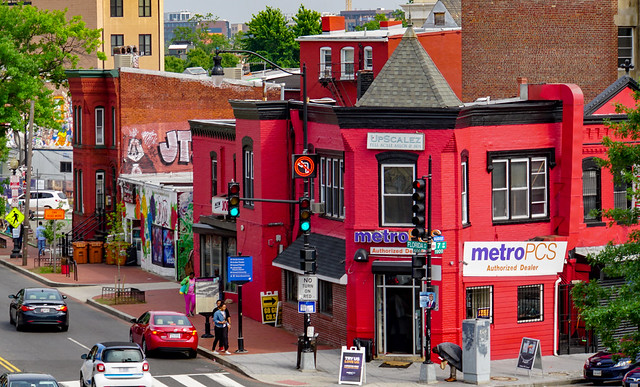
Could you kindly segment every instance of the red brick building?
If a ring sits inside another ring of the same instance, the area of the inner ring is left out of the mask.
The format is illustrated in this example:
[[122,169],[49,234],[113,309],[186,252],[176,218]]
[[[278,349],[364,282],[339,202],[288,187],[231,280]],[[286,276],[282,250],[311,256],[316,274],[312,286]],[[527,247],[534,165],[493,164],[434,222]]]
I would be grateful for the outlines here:
[[[309,192],[316,203],[324,203],[324,210],[313,216],[309,244],[317,249],[317,270],[319,297],[311,322],[321,341],[347,345],[355,338],[372,339],[376,356],[397,355],[420,356],[423,331],[419,298],[422,282],[411,278],[411,249],[407,249],[408,233],[412,228],[412,180],[426,175],[432,159],[432,228],[440,231],[447,248],[433,253],[433,290],[438,301],[431,313],[433,345],[444,341],[461,342],[461,320],[478,317],[491,319],[491,359],[516,358],[522,337],[540,338],[543,356],[562,350],[571,336],[585,336],[584,327],[560,319],[572,310],[561,302],[560,293],[574,280],[587,280],[592,274],[585,255],[610,241],[623,242],[629,230],[590,218],[588,209],[625,205],[606,170],[594,170],[591,157],[605,154],[599,140],[606,132],[601,119],[611,113],[611,101],[627,101],[638,85],[629,78],[612,85],[585,108],[582,91],[574,84],[522,85],[517,99],[462,104],[426,55],[414,34],[408,33],[357,106],[342,108],[310,103],[307,133],[309,151],[317,155],[317,177],[311,180]],[[225,282],[226,255],[240,254],[254,257],[254,281],[243,286],[243,315],[260,320],[260,292],[278,292],[283,304],[283,326],[301,333],[303,322],[297,308],[302,238],[299,231],[296,204],[249,201],[260,198],[296,201],[305,191],[301,180],[292,178],[291,154],[302,153],[304,135],[298,102],[232,101],[236,122],[195,120],[190,125],[196,142],[194,175],[212,180],[195,186],[197,206],[204,211],[214,192],[223,195],[231,178],[241,183],[243,202],[239,216],[233,223],[224,219],[224,211],[200,212],[199,261],[195,265],[208,276],[218,273]],[[409,75],[394,61],[407,55],[421,63],[422,73]],[[412,86],[392,95],[391,88],[412,76]],[[235,298],[233,285],[225,284],[229,296]],[[416,100],[413,93],[419,90],[424,98]]]

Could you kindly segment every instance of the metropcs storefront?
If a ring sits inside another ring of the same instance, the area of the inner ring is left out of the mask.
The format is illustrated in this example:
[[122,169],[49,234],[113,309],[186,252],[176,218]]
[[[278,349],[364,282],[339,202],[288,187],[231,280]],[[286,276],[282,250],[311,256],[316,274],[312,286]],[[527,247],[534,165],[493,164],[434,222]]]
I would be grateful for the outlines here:
[[465,300],[466,318],[486,318],[491,320],[491,351],[493,359],[504,358],[511,358],[517,355],[522,336],[541,339],[542,355],[551,355],[556,347],[558,319],[558,293],[559,275],[564,268],[568,242],[556,241],[493,242],[465,242],[463,249],[463,280]]

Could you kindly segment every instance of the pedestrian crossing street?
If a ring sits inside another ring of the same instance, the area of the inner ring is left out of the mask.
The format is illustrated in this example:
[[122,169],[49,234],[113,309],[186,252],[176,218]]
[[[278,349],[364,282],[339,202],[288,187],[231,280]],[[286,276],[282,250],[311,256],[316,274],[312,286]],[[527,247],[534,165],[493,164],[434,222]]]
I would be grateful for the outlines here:
[[[186,374],[176,375],[154,376],[154,382],[153,387],[176,387],[180,386],[193,387],[211,387],[215,386],[234,387],[243,387],[243,385],[230,378],[227,373],[205,373],[201,374]],[[80,382],[76,380],[77,381],[70,381],[58,382],[63,387],[80,387]]]

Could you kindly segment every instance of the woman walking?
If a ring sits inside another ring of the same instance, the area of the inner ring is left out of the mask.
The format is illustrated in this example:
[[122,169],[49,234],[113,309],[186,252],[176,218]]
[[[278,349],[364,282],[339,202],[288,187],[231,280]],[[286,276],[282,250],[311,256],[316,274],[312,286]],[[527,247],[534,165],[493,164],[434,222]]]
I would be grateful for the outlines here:
[[188,276],[184,278],[181,282],[181,288],[180,292],[184,294],[185,302],[185,314],[188,316],[194,316],[195,308],[195,272],[190,272]]

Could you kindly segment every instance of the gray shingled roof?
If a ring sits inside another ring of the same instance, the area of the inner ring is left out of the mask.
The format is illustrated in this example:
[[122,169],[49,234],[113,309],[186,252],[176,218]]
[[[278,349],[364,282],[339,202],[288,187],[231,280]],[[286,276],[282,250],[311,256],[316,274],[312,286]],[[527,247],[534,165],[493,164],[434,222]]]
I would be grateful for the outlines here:
[[419,42],[413,28],[409,27],[398,46],[366,92],[356,104],[357,107],[422,107],[439,108],[460,106],[462,103],[455,94],[428,54]]
[[[309,236],[309,245],[317,247],[317,276],[321,279],[339,283],[346,280],[345,273],[345,240],[320,234],[311,233]],[[301,274],[300,263],[300,251],[304,244],[304,239],[302,236],[298,238],[273,260],[273,265],[291,271]]]

